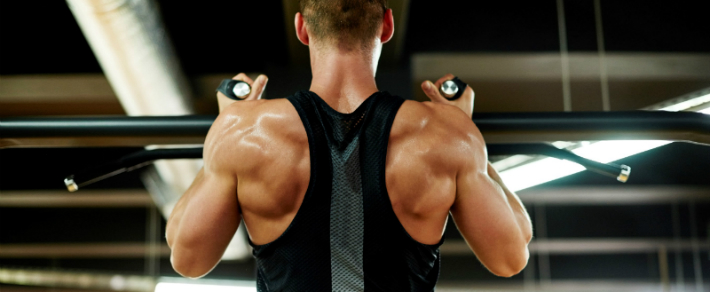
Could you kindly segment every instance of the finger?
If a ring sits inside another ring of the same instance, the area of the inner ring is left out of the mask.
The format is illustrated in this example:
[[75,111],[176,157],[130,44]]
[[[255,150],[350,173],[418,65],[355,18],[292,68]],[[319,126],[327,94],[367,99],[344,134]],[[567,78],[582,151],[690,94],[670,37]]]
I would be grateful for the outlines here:
[[443,103],[449,103],[449,101],[444,98],[439,92],[437,86],[432,83],[432,82],[427,80],[423,82],[421,86],[425,94],[429,97],[432,102]]
[[454,75],[449,73],[449,74],[444,75],[443,77],[437,80],[434,84],[438,89],[445,81],[454,79],[455,77]]
[[475,91],[469,86],[467,86],[465,90],[467,90],[463,93],[466,94],[471,94],[469,95],[473,98],[475,98]]
[[229,97],[228,97],[221,92],[219,91],[218,90],[216,94],[218,99],[222,98],[226,98],[229,99]]
[[[471,87],[469,86],[467,86],[463,94],[463,96],[466,96],[468,100],[466,106],[471,109],[471,114],[473,113],[474,107],[475,93]],[[465,112],[469,113],[466,111],[465,111]]]
[[254,81],[250,78],[244,73],[239,73],[239,74],[233,77],[232,79],[234,80],[238,80],[247,82],[250,86],[252,85]]
[[263,92],[268,81],[268,77],[267,76],[262,74],[263,75],[259,75],[252,85],[252,90],[251,94],[244,100],[256,100],[261,99],[261,96]]

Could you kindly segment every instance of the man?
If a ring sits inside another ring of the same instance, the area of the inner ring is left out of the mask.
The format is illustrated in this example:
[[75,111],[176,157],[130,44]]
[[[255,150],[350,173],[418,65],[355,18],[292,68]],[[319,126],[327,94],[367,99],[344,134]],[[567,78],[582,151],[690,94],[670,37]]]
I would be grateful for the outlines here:
[[218,93],[221,112],[205,140],[204,167],[174,209],[167,226],[167,239],[172,251],[171,261],[176,271],[187,277],[202,277],[217,264],[243,218],[257,263],[257,289],[261,291],[432,291],[439,275],[439,249],[449,213],[477,258],[494,274],[507,277],[517,274],[526,266],[529,254],[527,246],[532,236],[530,220],[518,197],[508,190],[488,161],[483,138],[471,119],[474,92],[468,86],[460,99],[450,102],[439,94],[437,88],[453,75],[444,76],[435,83],[426,80],[421,87],[433,102],[406,101],[377,90],[374,77],[382,45],[391,39],[394,31],[392,11],[386,8],[384,0],[303,0],[294,20],[299,41],[309,47],[313,77],[310,92],[299,92],[285,99],[259,100],[268,79],[262,75],[253,81],[241,73],[234,78],[251,83],[253,91],[246,101],[235,102]]

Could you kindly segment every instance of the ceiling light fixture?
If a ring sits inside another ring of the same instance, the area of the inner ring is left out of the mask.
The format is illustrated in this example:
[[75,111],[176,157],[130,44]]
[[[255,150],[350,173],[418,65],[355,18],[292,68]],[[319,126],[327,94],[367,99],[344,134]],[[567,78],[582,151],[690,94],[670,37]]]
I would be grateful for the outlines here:
[[202,279],[194,280],[179,278],[161,277],[159,282],[155,287],[155,292],[256,292],[255,281],[242,281],[222,280]]

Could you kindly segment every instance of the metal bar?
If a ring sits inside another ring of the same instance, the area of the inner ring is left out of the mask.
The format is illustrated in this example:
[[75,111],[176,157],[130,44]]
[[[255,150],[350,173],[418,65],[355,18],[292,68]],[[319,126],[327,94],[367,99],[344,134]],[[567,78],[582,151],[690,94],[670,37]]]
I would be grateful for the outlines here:
[[487,280],[475,280],[453,281],[441,280],[437,285],[436,292],[481,292],[485,291],[506,292],[564,292],[573,291],[596,292],[607,292],[611,291],[622,292],[638,292],[659,291],[659,286],[658,282],[631,280],[626,279],[622,280],[618,279],[594,279],[588,280],[584,279],[564,280],[557,279],[545,286],[529,287],[515,281]]
[[173,148],[165,149],[143,150],[122,157],[117,160],[85,170],[69,176],[64,180],[65,184],[69,191],[77,191],[79,188],[125,172],[129,172],[150,164],[155,160],[170,159],[197,159],[202,158],[202,147],[197,148]]
[[[202,158],[203,148],[199,147],[197,148],[183,148],[143,150],[124,156],[117,160],[72,174],[64,180],[65,184],[69,191],[73,192],[82,187],[125,172],[129,172],[147,165],[156,160],[167,159],[197,159]],[[619,166],[614,164],[604,164],[581,157],[569,151],[546,144],[507,144],[505,145],[488,145],[488,154],[494,155],[533,154],[544,155],[561,159],[565,159],[579,164],[592,171],[615,178],[624,183],[630,174],[630,167],[623,165]]]
[[159,254],[161,247],[159,230],[160,220],[158,209],[154,206],[147,207],[146,226],[146,241],[145,243],[148,247],[145,256],[145,274],[149,276],[156,277],[159,275],[160,267],[160,254]]
[[[674,140],[710,144],[710,116],[700,113],[672,112],[630,111],[626,112],[522,113],[502,113],[474,114],[473,120],[481,131],[488,143],[521,143],[555,141],[624,140]],[[0,119],[0,148],[11,147],[68,147],[91,146],[120,146],[158,144],[188,144],[203,143],[206,134],[215,118],[214,116],[196,116],[142,117],[62,118],[10,118]]]
[[600,0],[594,0],[595,12],[595,21],[596,27],[597,45],[599,57],[600,69],[600,80],[602,95],[602,106],[604,111],[610,111],[610,101],[608,76],[607,72],[606,53],[605,49],[603,28],[602,17],[602,13],[601,9]]
[[[682,252],[679,250],[674,251],[674,258],[675,274],[676,286],[679,291],[685,291],[685,281],[682,256]],[[671,208],[671,212],[673,228],[673,235],[675,244],[679,244],[681,240],[681,232],[680,215],[679,206],[677,202],[673,202]]]
[[565,112],[570,112],[572,109],[570,78],[569,60],[566,31],[566,24],[564,6],[564,0],[557,0],[558,33],[559,35],[560,51],[561,69],[561,73],[563,93],[563,106]]
[[0,119],[0,136],[4,139],[12,138],[67,137],[107,137],[138,136],[151,137],[200,136],[204,137],[216,116],[189,115],[191,116],[172,116],[102,117],[97,118],[85,117],[63,118],[18,118]]
[[[624,186],[622,187],[599,187],[589,188],[583,187],[553,188],[519,191],[519,195],[524,204],[544,203],[548,205],[613,205],[636,204],[666,204],[674,202],[710,202],[710,192],[708,188],[696,187],[668,187],[656,186],[648,187]],[[146,207],[154,205],[149,195],[145,190],[137,189],[135,190],[87,190],[77,193],[69,193],[60,190],[52,191],[0,191],[0,207],[25,208],[62,208],[139,207]]]
[[[537,255],[538,270],[540,283],[543,287],[549,285],[551,281],[550,255],[550,251],[546,249],[537,249],[529,247],[530,251],[534,250]],[[538,242],[547,240],[547,227],[546,223],[547,219],[546,212],[546,205],[539,203],[534,205],[535,215],[534,225],[536,230],[535,231],[536,238],[535,245]]]
[[695,282],[695,291],[703,291],[704,289],[702,266],[700,256],[700,248],[698,244],[697,238],[698,238],[696,210],[695,201],[690,201],[688,208],[689,208],[689,215],[691,239],[693,242],[692,251]]
[[658,249],[659,266],[660,282],[664,292],[670,292],[671,290],[669,272],[669,268],[667,254],[667,249],[665,245],[661,245]]
[[[13,290],[20,287],[3,287],[2,291],[81,291],[124,291],[147,292],[154,291],[158,279],[151,277],[132,275],[111,274],[103,273],[94,273],[71,271],[41,270],[33,269],[20,269],[0,268],[0,283],[27,286],[52,287],[51,289]],[[66,290],[57,288],[80,289],[82,290]]]
[[[660,248],[664,247],[668,251],[690,251],[696,246],[701,246],[700,250],[710,251],[710,241],[688,240],[676,241],[672,239],[645,238],[635,239],[612,239],[608,238],[594,239],[543,239],[536,237],[528,246],[530,252],[535,254],[544,255],[569,255],[592,254],[620,254],[643,253],[656,253]],[[443,255],[468,255],[475,256],[464,240],[451,240],[444,243],[440,249]]]
[[122,207],[149,207],[154,205],[148,193],[144,190],[88,190],[79,194],[70,194],[64,191],[60,192],[56,191],[4,191],[0,192],[0,207],[7,208],[102,208],[107,207],[111,208]]
[[489,155],[517,155],[521,154],[528,155],[540,155],[567,160],[582,165],[588,170],[607,176],[614,178],[621,182],[626,182],[630,174],[631,168],[625,165],[618,165],[610,163],[605,164],[581,157],[570,151],[565,149],[561,149],[549,144],[541,143],[527,143],[525,144],[487,144],[486,147]]
[[[141,242],[139,243],[61,243],[39,244],[0,244],[0,258],[144,258],[146,254],[150,249],[150,245]],[[161,244],[157,254],[163,257],[168,257],[171,251],[167,245]]]
[[[617,239],[602,238],[598,239],[543,239],[535,238],[529,245],[530,252],[535,254],[558,255],[640,253],[656,253],[663,245],[669,251],[691,251],[696,248],[701,251],[710,251],[710,240],[684,240],[678,241],[663,238]],[[138,243],[60,243],[38,244],[0,244],[0,258],[144,258],[151,246],[142,242]],[[444,243],[440,248],[443,255],[474,255],[464,240],[451,240]],[[163,244],[158,251],[158,255],[165,258],[171,254],[168,246]]]
[[686,202],[691,201],[702,202],[706,202],[710,201],[710,190],[706,187],[694,187],[652,186],[648,187],[630,186],[622,187],[579,187],[557,188],[550,188],[520,191],[518,194],[522,202],[526,204],[542,203],[568,206],[571,205],[613,205],[636,204],[667,204],[675,202]]

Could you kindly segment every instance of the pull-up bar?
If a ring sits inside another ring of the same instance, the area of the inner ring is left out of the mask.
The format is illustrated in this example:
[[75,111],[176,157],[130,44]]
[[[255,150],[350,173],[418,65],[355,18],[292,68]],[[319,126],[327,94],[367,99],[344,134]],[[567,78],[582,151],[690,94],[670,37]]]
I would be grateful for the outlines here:
[[[624,112],[572,112],[534,113],[475,113],[473,119],[488,143],[532,143],[552,141],[629,140],[670,140],[710,144],[710,116],[701,113],[648,111],[628,111]],[[139,146],[165,144],[202,144],[209,128],[216,116],[171,116],[169,117],[102,117],[58,118],[10,118],[0,119],[0,148],[15,147],[79,147],[102,146]]]

